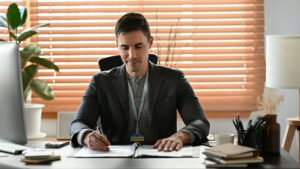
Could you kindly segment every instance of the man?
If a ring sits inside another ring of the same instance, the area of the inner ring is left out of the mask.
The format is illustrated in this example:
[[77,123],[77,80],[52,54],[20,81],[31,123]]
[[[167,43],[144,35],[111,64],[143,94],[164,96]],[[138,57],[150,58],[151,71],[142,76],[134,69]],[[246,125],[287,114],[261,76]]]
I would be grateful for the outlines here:
[[[71,125],[72,145],[75,147],[85,145],[91,149],[107,151],[110,144],[130,144],[131,141],[142,141],[143,144],[153,144],[153,147],[161,151],[170,151],[179,150],[184,144],[196,144],[206,141],[210,126],[194,93],[193,90],[181,71],[156,65],[148,61],[148,55],[153,42],[148,23],[142,14],[135,13],[128,13],[121,17],[116,24],[115,30],[117,47],[122,59],[124,65],[110,70],[101,72],[94,76],[85,93],[81,104],[74,120]],[[176,117],[176,109],[179,112],[186,126],[177,132]],[[100,125],[100,132],[95,130],[97,125]]]

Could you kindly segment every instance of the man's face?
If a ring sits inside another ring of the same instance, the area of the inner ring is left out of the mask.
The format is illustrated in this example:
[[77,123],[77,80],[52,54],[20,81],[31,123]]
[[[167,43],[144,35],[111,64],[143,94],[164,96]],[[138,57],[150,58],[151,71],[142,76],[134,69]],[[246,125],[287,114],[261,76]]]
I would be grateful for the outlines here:
[[135,74],[139,75],[139,73],[143,73],[147,67],[148,65],[148,59],[149,49],[150,49],[153,42],[153,38],[152,37],[149,39],[144,35],[142,31],[138,30],[139,31],[124,32],[120,33],[117,39],[118,50],[121,56],[122,60],[126,67],[127,72],[130,74],[134,73]]

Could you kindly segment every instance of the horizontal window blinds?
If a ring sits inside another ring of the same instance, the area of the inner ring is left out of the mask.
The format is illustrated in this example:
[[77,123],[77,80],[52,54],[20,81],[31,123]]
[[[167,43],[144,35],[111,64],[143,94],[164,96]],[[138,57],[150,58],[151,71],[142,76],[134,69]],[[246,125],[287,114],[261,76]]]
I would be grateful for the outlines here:
[[31,40],[38,43],[43,50],[44,57],[53,61],[61,68],[59,73],[44,68],[40,70],[38,77],[49,83],[55,91],[56,97],[54,101],[44,101],[34,95],[32,101],[46,104],[45,112],[52,112],[74,110],[78,108],[83,94],[92,76],[100,71],[97,64],[98,59],[117,54],[114,31],[114,27],[117,19],[127,12],[140,12],[147,18],[151,28],[152,35],[155,40],[151,52],[159,54],[160,58],[160,64],[177,68],[183,71],[191,84],[203,107],[206,112],[230,111],[234,112],[251,111],[255,109],[257,96],[261,93],[265,77],[264,44],[264,13],[263,0],[170,0],[166,1],[156,0],[97,0],[86,0],[82,1],[66,0],[32,0],[30,4],[31,8],[31,25],[50,23],[49,27],[39,28],[39,34]]

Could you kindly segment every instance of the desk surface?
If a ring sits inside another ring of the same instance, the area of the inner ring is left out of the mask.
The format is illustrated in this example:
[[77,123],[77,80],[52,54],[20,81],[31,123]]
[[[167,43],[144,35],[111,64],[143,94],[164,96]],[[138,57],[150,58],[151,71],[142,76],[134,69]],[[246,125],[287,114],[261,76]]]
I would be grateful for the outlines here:
[[[86,168],[97,168],[114,169],[118,168],[127,169],[143,168],[146,169],[153,169],[155,168],[160,169],[165,168],[163,169],[175,168],[180,169],[195,168],[205,168],[205,166],[200,158],[73,158],[67,157],[79,149],[73,149],[70,145],[63,148],[54,150],[61,155],[61,161],[55,161],[50,164],[46,165],[26,165],[20,161],[21,155],[9,155],[6,157],[0,157],[0,168],[8,168],[10,167],[23,168],[81,168],[79,169]],[[297,162],[292,158],[283,150],[282,151],[280,156],[264,156],[265,163],[261,164],[256,164],[250,165],[246,168],[300,168]],[[47,141],[32,141],[28,143],[28,146],[36,148],[42,148]]]

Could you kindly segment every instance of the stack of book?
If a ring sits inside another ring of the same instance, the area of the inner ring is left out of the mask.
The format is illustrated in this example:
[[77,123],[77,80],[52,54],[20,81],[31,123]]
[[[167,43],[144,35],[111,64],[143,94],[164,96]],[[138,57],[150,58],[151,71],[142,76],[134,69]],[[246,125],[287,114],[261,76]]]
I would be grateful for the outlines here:
[[259,155],[259,151],[256,149],[244,146],[232,144],[233,143],[226,143],[228,144],[224,144],[209,148],[205,149],[203,153],[204,154],[206,155],[206,161],[208,161],[207,164],[211,164],[224,165],[230,165],[245,166],[250,163],[259,163],[263,162],[263,158]]
[[21,161],[26,163],[27,164],[40,164],[51,163],[49,162],[60,160],[60,155],[55,155],[53,151],[43,150],[29,150],[31,151],[26,151],[21,154],[23,154],[23,158],[22,156]]

